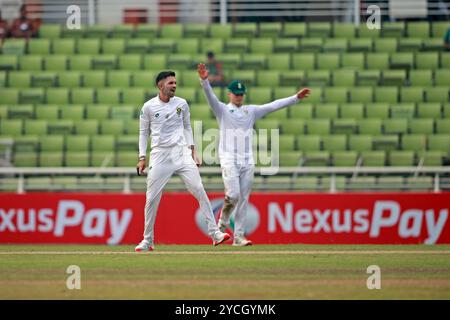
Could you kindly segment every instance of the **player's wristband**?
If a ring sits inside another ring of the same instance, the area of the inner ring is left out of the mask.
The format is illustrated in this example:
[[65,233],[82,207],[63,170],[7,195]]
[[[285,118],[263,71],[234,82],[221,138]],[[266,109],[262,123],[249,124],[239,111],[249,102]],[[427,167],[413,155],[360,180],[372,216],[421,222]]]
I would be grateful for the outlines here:
[[139,159],[139,161],[146,160],[146,156],[140,156]]

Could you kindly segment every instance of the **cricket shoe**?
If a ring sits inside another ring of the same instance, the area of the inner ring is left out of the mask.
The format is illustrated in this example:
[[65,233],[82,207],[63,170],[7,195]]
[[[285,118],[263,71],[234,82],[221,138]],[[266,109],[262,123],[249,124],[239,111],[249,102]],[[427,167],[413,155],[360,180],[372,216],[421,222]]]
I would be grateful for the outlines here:
[[218,231],[214,233],[213,238],[213,245],[216,246],[226,241],[231,238],[229,234],[228,233],[224,233],[220,231]]
[[252,245],[252,241],[249,240],[244,237],[235,237],[233,241],[233,246],[248,246]]
[[154,249],[154,248],[149,241],[145,240],[142,240],[139,245],[138,244],[135,248],[135,252],[144,252],[153,251]]

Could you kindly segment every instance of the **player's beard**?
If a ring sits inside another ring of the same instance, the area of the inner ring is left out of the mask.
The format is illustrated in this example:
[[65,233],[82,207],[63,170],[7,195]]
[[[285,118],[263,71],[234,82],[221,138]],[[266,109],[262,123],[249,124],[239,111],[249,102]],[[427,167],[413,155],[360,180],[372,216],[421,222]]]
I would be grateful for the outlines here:
[[174,89],[167,88],[164,93],[165,93],[165,95],[171,98],[175,96],[175,94],[176,88],[172,88]]

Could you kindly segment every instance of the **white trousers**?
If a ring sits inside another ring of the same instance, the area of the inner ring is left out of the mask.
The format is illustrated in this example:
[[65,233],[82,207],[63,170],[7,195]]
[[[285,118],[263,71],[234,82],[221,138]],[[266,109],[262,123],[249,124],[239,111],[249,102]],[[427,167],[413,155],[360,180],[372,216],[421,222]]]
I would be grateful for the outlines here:
[[[147,178],[147,186],[145,210],[145,218],[144,239],[153,244],[154,240],[154,226],[157,212],[163,189],[173,174],[177,174],[181,177],[190,193],[196,198],[199,203],[200,209],[206,219],[208,228],[208,233],[211,237],[218,229],[210,202],[204,189],[199,171],[191,155],[191,150],[185,146],[177,146],[170,148],[166,148],[152,149]],[[174,220],[176,224],[176,216]]]
[[254,174],[254,164],[245,164],[245,165],[234,162],[226,161],[221,162],[222,174],[225,190],[225,199],[220,218],[221,222],[229,225],[231,216],[234,214],[234,237],[241,237],[245,235],[245,223],[247,212],[249,196],[251,191]]

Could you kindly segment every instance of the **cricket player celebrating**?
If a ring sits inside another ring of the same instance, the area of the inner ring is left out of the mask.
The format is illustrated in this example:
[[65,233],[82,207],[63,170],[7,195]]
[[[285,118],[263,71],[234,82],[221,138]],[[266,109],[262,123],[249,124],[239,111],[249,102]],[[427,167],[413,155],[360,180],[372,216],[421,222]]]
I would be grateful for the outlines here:
[[199,63],[198,68],[198,73],[201,79],[201,83],[208,102],[218,121],[220,130],[219,149],[219,158],[222,170],[222,175],[225,188],[225,195],[224,204],[219,219],[219,227],[222,232],[229,228],[231,214],[234,212],[234,246],[247,246],[253,243],[245,238],[244,229],[249,196],[253,180],[254,170],[254,163],[252,151],[252,142],[253,128],[255,121],[274,111],[296,103],[301,99],[309,96],[311,90],[307,88],[302,89],[293,96],[262,105],[243,105],[243,101],[246,90],[244,84],[236,80],[231,82],[228,86],[228,95],[230,103],[226,104],[218,100],[213,91],[208,80],[208,72],[204,63]]
[[145,219],[144,238],[135,249],[136,252],[145,251],[150,251],[154,249],[154,227],[156,215],[163,189],[170,178],[174,173],[178,174],[183,180],[187,188],[199,202],[200,209],[207,221],[208,233],[213,240],[213,244],[217,245],[229,239],[230,235],[219,230],[215,220],[212,208],[202,183],[198,168],[201,163],[195,153],[190,118],[189,106],[186,100],[175,96],[177,84],[174,71],[162,71],[156,78],[156,85],[159,90],[159,94],[144,104],[140,114],[139,159],[137,166],[138,174],[143,173],[146,167],[147,138],[151,133],[151,148],[149,168],[147,179],[147,186],[145,210]]

